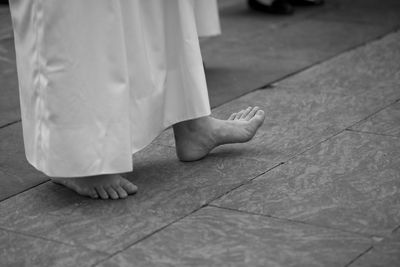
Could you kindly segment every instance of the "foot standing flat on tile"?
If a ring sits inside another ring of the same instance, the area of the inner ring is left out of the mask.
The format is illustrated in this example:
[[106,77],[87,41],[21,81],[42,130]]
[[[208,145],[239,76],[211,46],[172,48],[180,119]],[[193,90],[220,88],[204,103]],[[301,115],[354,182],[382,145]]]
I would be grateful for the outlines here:
[[137,187],[129,181],[121,176],[117,174],[113,174],[109,175],[101,175],[88,177],[76,178],[52,178],[52,182],[63,185],[79,194],[84,196],[88,196],[95,199],[99,198],[104,199],[121,199],[126,198],[129,194],[133,194],[137,192]]

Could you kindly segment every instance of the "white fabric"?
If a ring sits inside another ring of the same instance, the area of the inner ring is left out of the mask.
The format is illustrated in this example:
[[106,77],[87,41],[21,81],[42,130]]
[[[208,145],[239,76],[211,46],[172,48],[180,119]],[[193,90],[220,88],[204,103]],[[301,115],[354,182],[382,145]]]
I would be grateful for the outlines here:
[[195,22],[192,0],[17,0],[11,0],[10,4],[14,28],[25,150],[28,161],[38,169],[50,176],[57,177],[75,177],[132,171],[132,154],[146,146],[164,129],[177,122],[211,114]]
[[194,4],[195,16],[197,27],[198,35],[201,37],[209,37],[221,34],[221,29],[219,16],[217,0],[194,0]]

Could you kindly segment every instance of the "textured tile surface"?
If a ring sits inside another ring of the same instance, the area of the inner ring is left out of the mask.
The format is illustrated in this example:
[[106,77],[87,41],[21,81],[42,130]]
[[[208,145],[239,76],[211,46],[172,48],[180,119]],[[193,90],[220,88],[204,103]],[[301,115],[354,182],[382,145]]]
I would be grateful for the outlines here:
[[354,126],[350,129],[357,131],[388,135],[400,136],[400,101],[394,104],[365,120]]
[[1,177],[0,184],[0,200],[8,197],[14,194],[25,190],[49,179],[46,176],[35,169],[27,162],[23,145],[22,130],[21,123],[17,123],[0,129],[0,173]]
[[400,266],[400,232],[398,229],[397,232],[392,234],[389,238],[385,239],[380,243],[374,244],[373,248],[364,255],[358,259],[352,264],[350,266],[352,267],[371,266],[377,267],[381,266],[390,267],[395,267]]
[[204,208],[134,246],[105,262],[100,266],[128,266],[133,263],[137,266],[343,266],[369,247],[371,242],[367,239],[351,234],[279,220],[261,216],[251,215],[214,208]]
[[22,177],[17,176],[9,173],[2,169],[0,169],[0,179],[1,183],[0,190],[0,201],[19,193],[27,189],[32,186],[37,185],[37,183],[31,181],[31,183]]
[[134,156],[134,172],[127,175],[139,188],[139,193],[124,200],[118,201],[107,201],[91,200],[77,195],[64,187],[50,183],[44,184],[6,200],[0,203],[0,227],[17,230],[72,244],[109,252],[116,251],[175,220],[189,213],[264,171],[264,164],[254,160],[245,160],[234,155],[215,155],[202,161],[185,164],[178,161],[172,148],[154,145]]
[[13,39],[9,39],[0,40],[0,107],[0,127],[2,126],[20,119],[19,97],[18,90],[17,76],[15,60],[15,55]]
[[367,91],[373,90],[378,91],[391,91],[395,91],[398,99],[400,96],[400,32],[396,32],[360,48],[353,50],[301,72],[277,83],[277,85],[294,88],[304,88],[311,92],[318,93],[323,91],[336,92],[345,95],[359,95]]
[[379,136],[352,132],[346,132],[319,145],[302,155],[243,186],[214,202],[215,205],[284,218],[294,219],[320,225],[372,235],[390,235],[391,231],[400,224],[400,140],[396,137]]
[[1,266],[36,266],[40,267],[51,266],[60,266],[64,267],[69,266],[90,266],[108,255],[98,252],[94,252],[80,248],[73,247],[58,243],[6,231],[0,230],[0,262]]
[[383,34],[382,29],[377,26],[363,25],[348,23],[313,20],[305,20],[288,25],[280,26],[275,29],[269,29],[265,26],[267,22],[255,16],[252,20],[244,20],[239,16],[235,19],[231,17],[225,22],[224,32],[222,36],[205,42],[202,46],[203,58],[205,62],[208,86],[212,105],[216,106],[250,91],[282,78],[292,73],[340,53],[350,48],[354,47]]

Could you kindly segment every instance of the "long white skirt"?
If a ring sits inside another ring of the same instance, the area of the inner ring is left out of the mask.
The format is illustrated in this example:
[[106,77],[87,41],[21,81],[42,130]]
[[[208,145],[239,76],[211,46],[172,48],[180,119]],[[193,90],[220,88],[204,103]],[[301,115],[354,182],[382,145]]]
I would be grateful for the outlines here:
[[28,161],[39,170],[52,177],[75,177],[132,171],[132,154],[145,147],[166,128],[177,122],[209,115],[210,108],[198,40],[192,0],[11,0],[10,4],[14,28],[25,150]]
[[215,36],[221,34],[221,29],[219,15],[217,0],[194,0],[195,16],[197,27],[198,35],[201,37],[208,37]]

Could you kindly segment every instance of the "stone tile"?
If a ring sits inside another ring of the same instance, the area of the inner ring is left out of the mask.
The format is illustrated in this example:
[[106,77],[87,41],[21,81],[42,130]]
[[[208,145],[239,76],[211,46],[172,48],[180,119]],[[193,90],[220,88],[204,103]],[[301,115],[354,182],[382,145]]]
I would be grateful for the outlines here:
[[365,120],[354,126],[350,129],[357,131],[374,133],[379,134],[399,136],[400,138],[400,101],[394,104]]
[[79,196],[64,187],[51,183],[47,183],[8,199],[0,203],[0,227],[11,230],[15,230],[64,242],[73,245],[85,247],[111,253],[123,248],[142,238],[152,232],[188,214],[243,183],[265,171],[265,163],[252,160],[245,160],[233,154],[226,155],[218,154],[201,161],[190,163],[184,163],[177,161],[173,148],[153,145],[134,155],[134,171],[126,176],[139,186],[139,193],[124,200],[114,201],[93,200]]
[[[206,73],[210,103],[213,108],[233,100],[243,95],[283,77],[304,67],[306,63],[302,62],[298,62],[294,59],[265,59],[264,61],[270,63],[267,65],[255,67],[252,59],[236,59],[239,61],[246,60],[249,65],[250,63],[253,67],[239,63],[234,64],[225,59],[221,59],[221,61],[216,63],[209,61],[205,56]],[[238,51],[236,55],[238,57],[242,57],[246,56],[242,52]],[[252,53],[251,50],[247,52]]]
[[205,208],[166,228],[162,231],[118,254],[99,266],[128,266],[134,262],[136,266],[343,266],[369,247],[371,243],[369,239],[352,234],[301,224],[259,216],[246,214],[215,208]]
[[235,190],[213,203],[218,206],[301,221],[309,223],[371,235],[384,236],[390,235],[391,231],[399,225],[400,219],[400,143],[397,137],[380,136],[353,132],[345,132],[317,146],[300,156],[254,180],[250,183]]
[[70,246],[42,239],[35,238],[11,232],[0,230],[0,261],[2,266],[36,266],[40,267],[47,266],[60,266],[64,267],[69,266],[91,266],[102,259],[107,257],[107,255],[102,253],[90,251],[89,250]]
[[354,263],[349,266],[353,267],[361,266],[365,267],[370,266],[368,267],[377,266],[375,267],[382,266],[393,267],[400,266],[400,231],[398,231],[387,239],[384,240],[380,243],[374,245],[373,248],[361,257],[357,259]]
[[39,181],[35,181],[24,179],[24,177],[20,177],[6,172],[4,170],[0,169],[0,201],[19,193],[39,184],[40,183]]
[[2,177],[0,180],[0,201],[12,195],[22,191],[48,180],[48,179],[45,175],[38,171],[27,162],[24,149],[21,123],[17,123],[0,129],[0,169]]
[[203,59],[205,63],[207,80],[212,107],[217,106],[260,87],[280,79],[311,65],[338,54],[351,48],[364,43],[385,33],[378,26],[362,25],[349,23],[313,20],[302,20],[287,24],[281,24],[274,28],[267,28],[268,22],[258,16],[249,18],[238,15],[225,18],[223,16],[223,32],[222,36],[207,41],[202,44]]
[[19,98],[17,77],[13,39],[7,39],[3,40],[0,40],[0,92],[1,90],[0,99],[0,127],[9,123],[19,120],[20,118]]
[[275,84],[278,86],[290,87],[295,89],[300,88],[306,89],[310,92],[319,92],[323,91],[336,92],[345,95],[359,95],[367,91],[372,91],[381,92],[383,87],[389,90],[396,92],[397,97],[400,97],[400,92],[399,88],[400,82],[400,49],[399,45],[400,39],[400,32],[396,32],[369,44],[343,54],[330,60],[324,62],[281,81]]
[[325,3],[331,8],[326,8],[312,18],[316,19],[340,21],[354,22],[378,25],[387,30],[390,29],[396,29],[400,24],[400,17],[397,15],[400,14],[400,6],[398,1],[394,0],[387,0],[383,1],[377,0],[357,0],[353,1],[341,0],[330,0]]

